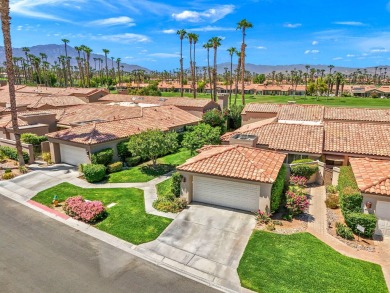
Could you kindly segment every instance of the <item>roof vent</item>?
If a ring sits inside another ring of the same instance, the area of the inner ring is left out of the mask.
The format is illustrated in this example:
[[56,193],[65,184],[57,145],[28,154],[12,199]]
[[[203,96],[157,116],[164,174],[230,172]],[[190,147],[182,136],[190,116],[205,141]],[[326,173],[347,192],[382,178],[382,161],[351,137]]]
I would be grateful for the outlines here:
[[231,145],[239,145],[249,147],[256,147],[258,141],[258,137],[256,135],[242,134],[236,134],[231,137],[229,142],[230,142]]

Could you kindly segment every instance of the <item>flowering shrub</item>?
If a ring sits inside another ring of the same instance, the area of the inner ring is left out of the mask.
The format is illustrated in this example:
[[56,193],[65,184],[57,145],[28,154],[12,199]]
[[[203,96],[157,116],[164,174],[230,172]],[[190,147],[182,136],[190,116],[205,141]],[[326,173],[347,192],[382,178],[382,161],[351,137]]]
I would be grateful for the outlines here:
[[306,184],[308,180],[306,177],[302,176],[296,176],[292,175],[291,177],[290,175],[290,184],[300,186],[306,186]]
[[271,221],[270,214],[267,213],[260,210],[258,210],[256,214],[256,220],[258,224],[267,224]]
[[297,215],[303,213],[307,209],[309,205],[309,201],[307,200],[306,196],[301,194],[297,194],[290,190],[286,192],[286,207],[292,215]]
[[100,220],[104,219],[106,216],[106,212],[102,202],[98,201],[85,201],[82,196],[73,196],[75,197],[70,197],[66,200],[63,208],[66,214],[76,219],[76,220],[80,220],[87,223],[95,223]]

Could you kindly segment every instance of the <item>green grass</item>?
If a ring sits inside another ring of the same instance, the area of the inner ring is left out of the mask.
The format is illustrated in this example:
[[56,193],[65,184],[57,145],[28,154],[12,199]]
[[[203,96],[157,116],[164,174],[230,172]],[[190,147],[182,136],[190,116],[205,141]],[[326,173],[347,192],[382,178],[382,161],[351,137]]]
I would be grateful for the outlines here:
[[113,183],[125,183],[146,182],[165,174],[173,170],[177,166],[184,163],[187,159],[191,157],[190,151],[184,149],[179,152],[162,157],[157,160],[157,167],[153,169],[152,162],[147,162],[135,167],[130,168],[130,169],[110,174],[109,177],[108,182]]
[[[289,101],[296,101],[297,104],[313,104],[330,106],[347,107],[357,107],[380,108],[390,108],[390,99],[371,98],[349,97],[322,97],[318,98],[309,96],[306,98],[303,96],[280,96],[254,95],[246,94],[246,103],[286,103]],[[180,92],[164,92],[162,96],[169,97],[176,97],[180,96]],[[196,97],[203,98],[210,98],[210,94],[203,94],[199,93]],[[237,98],[237,103],[238,105],[242,104],[241,98],[240,94]],[[184,93],[184,96],[188,97],[192,97],[192,93]],[[232,95],[232,103],[234,100],[234,95]]]
[[106,206],[111,203],[117,203],[114,207],[107,209],[108,213],[108,217],[94,226],[99,229],[134,244],[139,244],[151,241],[157,238],[173,220],[166,218],[147,214],[145,211],[143,191],[135,188],[108,188],[84,189],[68,183],[61,183],[61,184],[40,192],[31,199],[49,207],[52,207],[51,203],[54,195],[57,195],[60,201],[63,201],[69,197],[78,195],[82,195],[85,199],[92,200],[99,200]]
[[156,185],[157,190],[157,194],[159,198],[170,198],[174,197],[174,196],[171,191],[172,178],[170,178]]
[[307,232],[290,235],[283,235],[261,231],[255,231],[251,237],[238,267],[238,273],[243,286],[254,291],[266,293],[299,292],[352,292],[357,293],[362,292],[388,292],[382,271],[380,266],[375,264],[350,258],[342,255]]

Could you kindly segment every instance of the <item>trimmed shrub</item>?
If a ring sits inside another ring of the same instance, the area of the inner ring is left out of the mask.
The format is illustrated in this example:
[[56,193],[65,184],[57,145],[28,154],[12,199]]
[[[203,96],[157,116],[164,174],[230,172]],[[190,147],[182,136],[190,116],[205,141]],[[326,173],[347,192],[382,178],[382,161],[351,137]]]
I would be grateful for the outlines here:
[[100,164],[84,164],[83,168],[83,172],[86,180],[91,183],[96,182],[102,181],[104,179],[106,172],[106,168],[104,165]]
[[178,172],[174,172],[172,176],[171,191],[176,197],[178,197],[180,196],[181,188],[181,183],[182,177],[180,173]]
[[118,156],[123,160],[121,161],[125,161],[125,159],[131,156],[131,154],[128,148],[128,141],[123,141],[119,143],[118,142],[117,146]]
[[135,156],[133,157],[129,157],[125,159],[127,165],[130,167],[138,165],[141,161],[141,157],[139,156]]
[[9,172],[5,172],[2,176],[3,181],[4,180],[8,180],[11,179],[15,177],[15,174],[11,172],[13,171],[9,170]]
[[290,176],[290,183],[291,185],[295,185],[305,187],[307,183],[308,179],[306,177],[302,176]]
[[87,223],[95,223],[105,218],[107,214],[103,205],[101,201],[85,201],[82,196],[73,196],[75,197],[70,197],[66,200],[63,208],[66,214],[76,219],[76,220],[80,220]]
[[272,186],[271,191],[271,196],[270,207],[271,213],[274,213],[279,207],[282,201],[282,200],[286,178],[286,174],[287,170],[285,165],[282,165],[282,166],[276,179]]
[[340,166],[340,171],[338,183],[338,190],[341,191],[346,187],[351,187],[357,190],[358,190],[358,188],[356,180],[351,167],[349,166],[342,166],[341,168]]
[[271,220],[270,216],[272,216],[268,213],[260,210],[258,210],[256,214],[256,220],[258,224],[267,224],[272,221]]
[[19,166],[19,171],[21,174],[25,174],[28,173],[28,168],[24,166]]
[[41,143],[42,142],[46,141],[49,139],[45,136],[39,136],[33,133],[25,133],[21,134],[21,141],[24,143],[31,144],[35,146],[39,146]]
[[108,173],[112,173],[121,171],[123,167],[123,163],[121,162],[114,162],[116,163],[109,164],[107,168]]
[[337,187],[338,186],[331,185],[327,185],[326,188],[326,192],[332,194],[336,194],[338,190]]
[[177,213],[181,211],[186,208],[188,204],[186,200],[183,198],[176,198],[173,200],[171,200],[163,198],[158,198],[160,199],[156,199],[153,203],[153,207],[158,210],[164,212],[168,212]]
[[[0,151],[7,157],[12,160],[18,161],[18,157],[17,150],[13,148],[6,146],[0,146]],[[23,154],[24,162],[27,163],[29,162],[29,156],[27,152],[23,151]]]
[[359,191],[352,187],[346,187],[340,191],[340,206],[342,210],[343,214],[351,212],[361,212],[362,208],[361,207],[363,199],[362,195],[361,195],[360,191]]
[[318,171],[318,165],[314,163],[312,164],[304,164],[306,163],[310,163],[314,161],[310,159],[303,159],[299,160],[292,161],[292,165],[297,164],[299,165],[291,166],[291,174],[295,176],[302,176],[308,179],[314,174]]
[[[375,215],[374,214],[354,213],[347,213],[343,215],[346,223],[352,230],[355,234],[357,234],[362,235],[366,237],[371,238],[373,234],[375,231],[377,219]],[[357,225],[362,225],[365,229],[365,233],[361,233],[358,229],[357,231]]]
[[49,152],[43,152],[41,156],[44,161],[49,164],[50,162],[51,164],[51,153]]
[[101,164],[106,166],[112,162],[113,156],[113,151],[111,148],[107,148],[97,152],[91,155],[91,160],[92,164]]
[[325,202],[327,208],[336,209],[338,208],[339,204],[339,198],[337,194],[329,194],[326,199]]
[[347,226],[341,223],[337,222],[336,225],[336,234],[341,237],[348,240],[352,240],[354,239],[354,235],[351,229]]
[[305,195],[298,194],[291,191],[287,191],[286,194],[286,207],[293,216],[296,215],[300,214],[304,212],[308,209],[309,205],[309,201],[307,199]]

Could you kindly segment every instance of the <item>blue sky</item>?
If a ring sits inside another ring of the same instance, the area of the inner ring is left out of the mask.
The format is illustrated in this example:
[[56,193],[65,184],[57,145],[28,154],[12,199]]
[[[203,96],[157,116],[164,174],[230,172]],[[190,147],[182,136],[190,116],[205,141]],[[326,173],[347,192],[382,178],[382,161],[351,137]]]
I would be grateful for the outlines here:
[[[127,63],[140,65],[155,70],[174,69],[179,67],[179,41],[176,31],[182,28],[199,34],[199,42],[197,46],[197,66],[206,65],[206,51],[201,47],[210,37],[217,36],[223,38],[222,45],[218,50],[218,63],[231,60],[226,50],[230,47],[240,48],[241,34],[236,29],[236,23],[244,18],[253,23],[254,28],[247,31],[247,63],[273,65],[296,64],[332,64],[337,66],[360,67],[390,64],[390,0],[361,1],[343,0],[274,0],[210,1],[203,0],[191,1],[118,0],[114,1],[104,0],[11,0],[12,34],[14,47],[19,47],[46,44],[62,44],[61,38],[70,39],[70,46],[86,45],[92,48],[94,53],[102,53],[103,48],[110,49],[110,55]],[[187,40],[184,44],[185,63],[189,63],[189,48]]]

